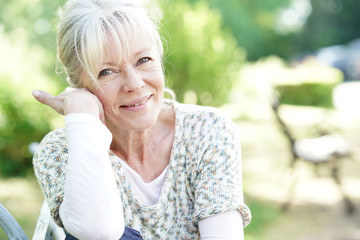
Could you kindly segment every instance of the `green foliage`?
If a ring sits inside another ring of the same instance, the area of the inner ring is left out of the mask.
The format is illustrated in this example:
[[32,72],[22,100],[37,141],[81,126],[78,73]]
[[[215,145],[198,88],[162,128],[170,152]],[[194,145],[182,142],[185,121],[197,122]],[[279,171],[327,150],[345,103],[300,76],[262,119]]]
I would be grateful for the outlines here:
[[[247,1],[231,0],[224,1],[222,0],[208,0],[209,6],[220,13],[223,19],[224,26],[230,29],[237,42],[238,46],[244,47],[247,51],[247,56],[249,60],[256,60],[261,57],[275,54],[282,56],[289,52],[291,47],[287,41],[289,36],[282,36],[277,33],[275,27],[278,16],[280,10],[289,6],[291,1],[289,0],[245,0]],[[188,0],[191,2],[197,2],[202,0]]]
[[286,104],[314,106],[328,108],[333,108],[332,97],[333,88],[343,80],[343,75],[339,70],[327,67],[305,64],[302,67],[284,71],[284,74],[277,79],[275,83],[275,88],[279,94],[279,101]]
[[0,88],[1,95],[0,98],[0,117],[1,121],[0,126],[0,175],[5,176],[20,175],[24,175],[28,169],[32,167],[31,154],[28,148],[30,143],[35,142],[39,142],[46,133],[51,129],[49,119],[51,119],[52,113],[39,104],[34,101],[36,100],[31,101],[31,89],[20,86],[20,87],[13,83],[13,79],[11,76],[3,75],[0,78],[1,83]]
[[176,0],[169,4],[169,1],[161,1],[161,6],[163,10],[163,25],[165,29],[162,35],[169,38],[168,43],[167,50],[165,54],[165,63],[166,75],[169,87],[174,90],[179,101],[183,101],[185,93],[189,91],[195,92],[197,96],[196,103],[200,104],[217,106],[222,104],[228,100],[227,97],[233,83],[237,79],[236,75],[245,57],[244,51],[237,47],[235,40],[229,32],[223,29],[221,16],[217,13],[209,9],[205,2],[199,2],[192,6],[185,1]]
[[56,56],[55,58],[56,50],[56,38],[57,10],[67,0],[34,0],[30,1],[24,0],[6,0],[4,1],[0,1],[0,7],[1,11],[0,18],[0,27],[9,39],[16,41],[16,40],[21,38],[25,41],[24,44],[30,47],[36,46],[38,50],[44,52],[47,56],[41,62],[42,70],[46,71],[50,79],[55,77]]
[[[229,0],[225,1],[221,0],[208,0],[208,3],[211,8],[217,10],[221,13],[223,20],[225,26],[231,29],[232,33],[236,39],[238,45],[244,47],[247,51],[247,56],[249,60],[257,60],[262,57],[272,55],[276,55],[289,60],[304,53],[314,51],[322,47],[339,44],[345,44],[356,38],[360,38],[360,19],[357,14],[360,10],[360,1],[356,0],[348,0],[344,1],[338,0],[309,0],[311,7],[311,12],[305,24],[295,31],[283,32],[279,31],[278,25],[280,16],[282,11],[288,8],[293,4],[300,5],[306,4],[308,0]],[[197,2],[202,0],[187,0],[190,2]],[[294,19],[289,19],[289,22]]]
[[336,0],[324,0],[320,1],[316,0],[311,0],[312,8],[312,12],[302,31],[298,35],[293,44],[301,51],[313,51],[319,48],[331,45],[343,44],[347,43],[356,38],[360,38],[360,19],[357,14],[360,10],[360,1],[356,0],[348,0],[344,1]]
[[30,1],[22,0],[8,1],[0,1],[1,16],[0,14],[0,50],[1,54],[0,65],[0,176],[25,175],[32,167],[31,154],[28,148],[30,143],[40,141],[46,133],[55,127],[56,122],[59,118],[55,112],[34,100],[31,94],[32,89],[41,89],[55,94],[65,85],[65,81],[57,80],[56,71],[56,51],[55,28],[57,20],[56,13],[59,6],[63,4],[65,0],[38,0]]
[[247,197],[248,207],[251,209],[252,219],[251,223],[244,229],[244,233],[245,239],[251,240],[260,239],[267,239],[262,237],[261,233],[265,232],[264,229],[276,221],[281,215],[281,211],[276,204],[257,199],[249,197]]
[[24,175],[32,165],[31,160],[31,154],[28,149],[30,142],[39,142],[46,133],[51,129],[52,119],[54,119],[54,112],[37,102],[32,98],[31,91],[36,88],[40,88],[53,93],[56,88],[48,79],[43,70],[43,64],[46,63],[46,52],[39,46],[34,45],[30,49],[26,44],[26,35],[24,31],[17,30],[19,38],[13,39],[0,32],[0,40],[1,42],[0,51],[4,57],[0,59],[0,149],[0,173],[2,176],[19,175]]
[[335,84],[331,84],[317,83],[313,83],[305,83],[298,85],[282,85],[276,86],[276,89],[280,95],[279,100],[282,103],[296,105],[319,106],[317,107],[333,108],[332,99],[332,91]]

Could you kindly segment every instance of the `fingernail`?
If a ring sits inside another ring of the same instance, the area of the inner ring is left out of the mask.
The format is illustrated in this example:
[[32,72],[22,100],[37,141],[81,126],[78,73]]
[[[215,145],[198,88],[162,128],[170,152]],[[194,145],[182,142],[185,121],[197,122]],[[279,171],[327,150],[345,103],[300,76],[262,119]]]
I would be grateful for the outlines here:
[[34,97],[38,97],[40,95],[40,91],[36,90],[34,90],[33,89],[32,94]]

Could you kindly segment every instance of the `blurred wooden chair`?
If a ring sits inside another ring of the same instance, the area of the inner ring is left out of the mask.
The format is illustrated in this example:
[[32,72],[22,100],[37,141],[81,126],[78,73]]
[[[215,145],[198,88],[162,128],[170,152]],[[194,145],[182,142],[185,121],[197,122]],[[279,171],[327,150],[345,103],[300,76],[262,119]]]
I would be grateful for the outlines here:
[[[341,180],[339,174],[342,159],[351,157],[349,149],[346,142],[340,135],[334,134],[325,134],[319,137],[296,139],[285,122],[282,118],[279,111],[280,104],[279,102],[277,93],[274,93],[272,97],[272,108],[277,121],[280,126],[282,131],[288,140],[292,155],[290,166],[294,170],[297,161],[304,161],[312,165],[317,169],[318,164],[325,165],[329,171],[329,174],[336,184],[343,198],[347,213],[350,214],[354,213],[355,208],[354,204],[342,189]],[[295,179],[290,185],[290,195],[288,200],[283,205],[283,210],[287,210],[291,204],[294,190],[297,179]]]
[[[49,209],[45,200],[42,205],[33,236],[32,240],[64,240],[66,235],[63,229],[57,226],[51,217]],[[14,240],[29,240],[28,239],[20,225],[18,223],[2,204],[0,204],[0,226],[4,231],[9,240]]]

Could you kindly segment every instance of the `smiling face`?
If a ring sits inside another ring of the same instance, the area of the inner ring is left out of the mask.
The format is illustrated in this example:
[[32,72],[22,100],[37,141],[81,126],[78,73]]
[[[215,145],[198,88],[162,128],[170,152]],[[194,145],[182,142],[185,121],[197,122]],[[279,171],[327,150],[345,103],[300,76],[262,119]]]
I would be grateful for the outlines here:
[[161,62],[161,58],[155,45],[151,41],[143,40],[147,38],[138,37],[129,42],[126,50],[119,51],[113,41],[109,41],[103,58],[99,63],[97,75],[98,79],[97,83],[99,87],[94,87],[89,80],[84,80],[84,86],[89,88],[99,99],[103,105],[106,119],[106,124],[110,129],[115,128],[119,128],[131,131],[142,131],[154,125],[158,118],[162,107],[162,100],[164,88],[164,77]]

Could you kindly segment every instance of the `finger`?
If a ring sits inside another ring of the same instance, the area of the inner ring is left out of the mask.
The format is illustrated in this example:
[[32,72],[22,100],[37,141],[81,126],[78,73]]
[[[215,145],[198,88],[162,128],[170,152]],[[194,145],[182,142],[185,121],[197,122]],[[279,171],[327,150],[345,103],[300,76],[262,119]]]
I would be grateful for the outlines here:
[[63,111],[61,102],[58,101],[61,101],[54,96],[44,91],[40,90],[34,90],[33,89],[32,94],[36,100],[52,108],[56,111],[61,114],[63,114]]
[[47,102],[51,95],[48,93],[41,90],[34,90],[33,89],[32,94],[35,98],[38,101],[42,103],[47,105]]
[[80,89],[82,90],[89,93],[93,95],[97,98],[98,102],[99,112],[99,119],[104,123],[102,124],[106,125],[106,120],[105,113],[104,111],[102,102],[100,100],[92,90],[87,87],[82,88]]
[[66,87],[67,88],[63,91],[66,92],[67,92],[67,93],[79,90],[80,88]]
[[106,124],[106,122],[104,110],[102,104],[101,105],[99,109],[99,117],[101,121],[102,121],[105,126]]
[[100,120],[105,126],[106,124],[106,122],[105,115],[100,115]]

